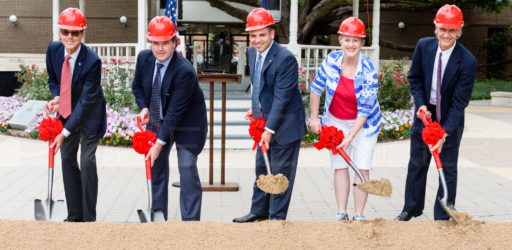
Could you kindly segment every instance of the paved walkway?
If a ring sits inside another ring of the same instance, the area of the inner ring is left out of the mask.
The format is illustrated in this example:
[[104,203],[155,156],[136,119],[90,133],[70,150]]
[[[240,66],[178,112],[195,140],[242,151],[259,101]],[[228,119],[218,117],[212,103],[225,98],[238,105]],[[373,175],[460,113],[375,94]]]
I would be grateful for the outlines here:
[[[458,191],[456,209],[469,213],[475,219],[493,222],[512,221],[512,116],[512,108],[490,107],[485,102],[471,104],[467,110],[465,131],[460,151]],[[34,220],[34,198],[46,198],[47,189],[47,144],[41,141],[0,135],[0,220]],[[147,196],[143,158],[130,148],[119,148],[100,146],[97,153],[98,171],[99,177],[98,220],[116,222],[138,222],[136,210],[147,207]],[[330,220],[336,211],[333,184],[333,172],[330,167],[327,151],[319,151],[313,148],[302,148],[300,154],[298,170],[288,216],[288,220]],[[254,152],[247,150],[227,150],[226,181],[240,183],[240,192],[203,192],[202,220],[229,222],[234,218],[249,212],[254,174]],[[409,154],[409,140],[377,144],[374,163],[376,168],[372,173],[372,178],[389,178],[393,186],[393,194],[389,199],[370,195],[364,212],[368,219],[381,218],[392,219],[400,212],[403,205],[405,179]],[[432,164],[427,185],[427,198],[424,214],[416,219],[433,220],[433,212],[434,196],[437,189],[437,172]],[[181,218],[179,210],[179,189],[170,186],[169,201],[169,220],[177,220]],[[54,192],[54,199],[64,199],[59,155],[55,160],[56,169]],[[208,154],[205,150],[199,157],[200,178],[205,182],[208,178]],[[179,176],[176,165],[176,154],[174,150],[171,154],[171,181],[177,181]],[[353,215],[353,199],[349,198],[348,213]],[[214,158],[219,167],[220,152],[216,150]],[[214,173],[216,182],[220,177],[220,169],[216,168]]]

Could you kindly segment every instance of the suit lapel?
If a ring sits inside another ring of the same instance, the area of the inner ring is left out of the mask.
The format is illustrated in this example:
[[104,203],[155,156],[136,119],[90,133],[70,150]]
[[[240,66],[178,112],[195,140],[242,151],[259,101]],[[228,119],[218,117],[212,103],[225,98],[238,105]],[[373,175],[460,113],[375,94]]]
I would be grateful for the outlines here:
[[457,43],[449,59],[443,75],[442,83],[441,87],[441,91],[445,91],[453,82],[452,79],[455,73],[458,69],[461,59],[461,57],[460,52],[461,52],[459,43]]
[[73,69],[72,85],[75,84],[82,70],[83,66],[83,62],[85,58],[87,51],[87,47],[86,49],[85,45],[81,44],[81,46],[79,54],[75,63],[74,70]]
[[172,83],[172,76],[174,71],[171,69],[175,68],[175,65],[177,60],[178,54],[175,50],[172,57],[167,67],[161,82],[161,95],[162,99],[161,100],[165,101],[165,96],[169,89]]
[[59,46],[56,54],[56,58],[54,67],[55,69],[55,73],[57,77],[59,83],[61,82],[62,66],[63,66],[64,58],[64,46],[61,42],[61,46]]
[[427,101],[430,97],[430,93],[432,84],[432,80],[433,71],[435,60],[438,44],[438,40],[434,39],[432,43],[428,46],[427,52],[426,61],[424,65],[426,65],[425,72],[425,82],[424,82],[426,89],[427,97]]
[[265,73],[264,75],[265,70],[273,63],[274,57],[277,52],[277,43],[274,41],[270,49],[265,58],[265,60],[261,70],[260,83],[259,87],[260,89],[259,93],[261,94],[261,88],[262,90],[264,83],[265,85],[264,77]]

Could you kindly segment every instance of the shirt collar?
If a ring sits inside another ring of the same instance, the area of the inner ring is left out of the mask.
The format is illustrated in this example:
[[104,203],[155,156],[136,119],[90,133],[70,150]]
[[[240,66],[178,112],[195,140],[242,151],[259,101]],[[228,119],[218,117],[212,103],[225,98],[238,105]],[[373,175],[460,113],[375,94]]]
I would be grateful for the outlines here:
[[[75,58],[76,60],[78,56],[81,49],[81,43],[79,47],[72,55],[71,53],[71,59],[75,60]],[[66,56],[69,55],[66,49],[64,49],[64,57],[68,57]]]
[[443,51],[440,47],[440,43],[439,43],[437,51],[437,54],[439,54],[439,52],[442,52],[444,56],[445,54],[448,55],[452,53],[457,42],[455,40],[455,42],[452,47],[448,49]]
[[261,54],[263,59],[264,58],[265,58],[273,44],[273,39],[270,45],[266,50],[261,53],[257,53],[260,54]]
[[156,58],[155,61],[155,65],[156,67],[157,63],[163,64],[164,65],[163,68],[167,68],[173,56],[172,54],[166,61],[162,62],[159,62]]

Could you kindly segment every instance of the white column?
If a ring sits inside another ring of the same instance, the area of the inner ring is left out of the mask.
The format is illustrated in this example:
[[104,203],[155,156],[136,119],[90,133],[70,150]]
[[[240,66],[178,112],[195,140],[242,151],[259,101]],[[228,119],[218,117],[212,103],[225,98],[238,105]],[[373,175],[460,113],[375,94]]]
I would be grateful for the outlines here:
[[[156,6],[155,6],[156,11],[155,14],[156,12],[155,16],[159,16],[160,14],[160,4],[161,0],[159,0],[154,1],[156,2]],[[162,1],[166,1],[164,0],[162,0]]]
[[359,9],[359,0],[353,0],[353,11],[352,16],[354,17],[358,17]]
[[373,51],[370,59],[376,68],[378,70],[379,70],[380,48],[379,44],[380,22],[380,0],[374,0],[373,3],[373,7],[372,34],[372,45]]
[[138,56],[138,54],[141,50],[145,49],[146,45],[147,22],[147,0],[138,0],[138,32],[138,41],[136,49],[136,53]]
[[298,61],[300,67],[300,58],[301,54],[300,52],[300,48],[297,43],[298,23],[298,0],[291,0],[290,13],[289,43],[287,47],[287,49],[291,51],[294,54]]
[[53,0],[52,15],[52,19],[53,35],[53,39],[54,41],[58,41],[59,39],[59,29],[57,25],[58,25],[58,19],[60,14],[59,7],[59,0]]
[[[86,17],[86,21],[87,21],[87,17],[85,9],[85,0],[79,0],[79,7],[80,11],[82,11]],[[86,36],[87,32],[85,32],[84,35],[82,42],[85,43],[86,41]]]

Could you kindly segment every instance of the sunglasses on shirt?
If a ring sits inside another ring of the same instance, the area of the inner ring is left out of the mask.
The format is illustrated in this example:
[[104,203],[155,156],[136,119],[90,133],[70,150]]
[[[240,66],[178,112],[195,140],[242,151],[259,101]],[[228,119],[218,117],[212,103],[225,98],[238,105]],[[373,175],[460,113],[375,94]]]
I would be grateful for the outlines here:
[[73,37],[77,37],[84,31],[72,31],[61,29],[60,31],[63,36],[68,36],[70,33],[72,36]]

